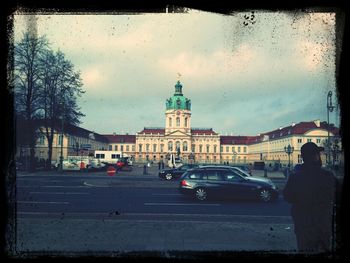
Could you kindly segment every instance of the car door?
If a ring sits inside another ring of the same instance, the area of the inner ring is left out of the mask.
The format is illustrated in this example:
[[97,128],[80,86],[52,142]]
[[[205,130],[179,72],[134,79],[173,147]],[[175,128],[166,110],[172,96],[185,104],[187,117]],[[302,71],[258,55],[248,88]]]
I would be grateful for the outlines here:
[[173,174],[175,177],[179,177],[184,173],[187,171],[188,167],[189,166],[184,165],[176,169],[174,169]]
[[219,170],[206,170],[204,174],[204,177],[206,181],[207,189],[209,193],[216,196],[220,196],[224,195],[224,190],[225,192],[224,186],[225,188],[225,182],[224,178],[222,174]]
[[226,197],[231,198],[244,199],[250,196],[250,186],[246,179],[234,171],[230,170],[231,171],[222,171],[225,182],[225,193]]

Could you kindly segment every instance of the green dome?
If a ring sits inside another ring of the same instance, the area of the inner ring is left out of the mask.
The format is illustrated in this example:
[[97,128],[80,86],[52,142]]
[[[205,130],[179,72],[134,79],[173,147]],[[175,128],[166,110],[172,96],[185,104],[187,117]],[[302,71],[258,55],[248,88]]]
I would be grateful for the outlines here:
[[179,80],[175,86],[175,94],[171,98],[167,99],[166,104],[166,110],[177,109],[187,110],[191,110],[191,100],[183,96],[182,91],[182,86],[180,82]]

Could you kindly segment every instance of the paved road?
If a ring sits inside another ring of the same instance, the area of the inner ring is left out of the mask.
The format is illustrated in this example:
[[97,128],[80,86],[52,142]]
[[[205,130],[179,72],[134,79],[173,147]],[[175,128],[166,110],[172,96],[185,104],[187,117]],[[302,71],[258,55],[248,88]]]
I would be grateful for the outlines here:
[[16,253],[21,255],[38,251],[52,255],[55,251],[60,253],[93,251],[107,254],[132,251],[147,251],[192,250],[196,251],[221,250],[235,251],[240,250],[260,250],[295,251],[295,241],[291,219],[289,213],[289,205],[280,198],[274,203],[264,203],[252,201],[224,201],[216,200],[200,202],[180,196],[177,189],[178,181],[169,182],[159,179],[155,172],[146,175],[123,172],[113,177],[107,176],[104,172],[91,174],[77,173],[60,174],[54,173],[18,174],[17,181],[17,222]]

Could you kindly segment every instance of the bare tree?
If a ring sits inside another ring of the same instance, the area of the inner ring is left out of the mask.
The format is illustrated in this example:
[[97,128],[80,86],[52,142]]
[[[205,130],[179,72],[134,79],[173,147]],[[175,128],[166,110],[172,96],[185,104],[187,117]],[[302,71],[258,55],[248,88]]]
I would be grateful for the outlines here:
[[52,50],[47,50],[41,60],[41,66],[42,68],[40,78],[42,83],[43,91],[40,97],[40,103],[43,120],[40,131],[46,136],[48,143],[48,158],[47,162],[50,168],[51,165],[54,134],[63,129],[63,123],[76,125],[80,123],[79,119],[83,116],[77,104],[77,97],[85,92],[81,89],[82,85],[80,76],[80,72],[76,72],[72,63],[66,59],[63,53],[58,50],[55,54]]
[[47,51],[48,42],[45,37],[37,37],[33,34],[25,33],[21,41],[17,44],[15,44],[14,51],[14,78],[15,100],[15,111],[19,121],[21,121],[21,126],[23,130],[19,132],[26,136],[21,137],[23,144],[29,147],[30,152],[29,167],[30,171],[34,169],[35,161],[35,148],[37,136],[37,126],[39,122],[35,121],[41,118],[39,101],[42,90],[40,84],[40,59],[46,49]]

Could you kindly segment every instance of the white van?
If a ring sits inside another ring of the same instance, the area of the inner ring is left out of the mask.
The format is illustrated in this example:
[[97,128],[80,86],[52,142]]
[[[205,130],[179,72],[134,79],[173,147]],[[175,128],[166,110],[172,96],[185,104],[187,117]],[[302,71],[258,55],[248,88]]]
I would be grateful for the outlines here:
[[130,156],[121,152],[122,151],[112,151],[100,150],[96,150],[94,154],[95,159],[99,160],[102,163],[112,164],[116,164],[122,157],[125,158],[129,158]]

